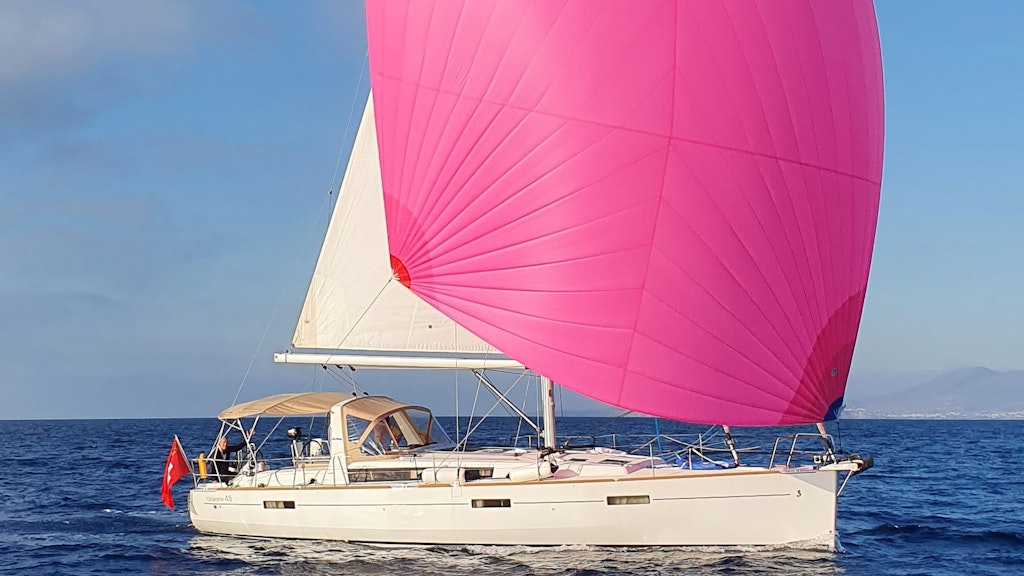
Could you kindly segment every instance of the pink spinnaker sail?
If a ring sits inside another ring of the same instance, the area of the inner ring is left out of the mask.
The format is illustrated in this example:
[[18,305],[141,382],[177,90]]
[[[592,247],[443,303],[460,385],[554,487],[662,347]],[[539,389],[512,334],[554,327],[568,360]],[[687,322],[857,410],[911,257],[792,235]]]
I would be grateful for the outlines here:
[[815,422],[834,417],[844,395],[867,283],[879,202],[883,139],[882,62],[873,7],[868,0],[706,0],[691,2],[670,0],[366,1],[371,71],[390,250],[401,280],[426,301],[503,352],[565,386],[606,403],[662,417],[708,424],[767,425]]

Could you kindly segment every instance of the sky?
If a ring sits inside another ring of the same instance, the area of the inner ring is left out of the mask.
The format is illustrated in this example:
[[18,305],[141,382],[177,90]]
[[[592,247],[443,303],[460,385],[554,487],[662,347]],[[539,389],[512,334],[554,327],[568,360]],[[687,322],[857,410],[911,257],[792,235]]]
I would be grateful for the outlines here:
[[[330,189],[337,187],[366,90],[365,35],[361,2],[349,0],[285,3],[234,1],[101,0],[0,2],[0,363],[0,418],[209,417],[238,399],[313,387],[314,368],[272,364],[272,353],[288,348],[326,223]],[[871,277],[851,381],[972,366],[1006,370],[1024,368],[1024,2],[877,0],[886,92],[886,141],[882,199]],[[365,387],[416,402],[439,394],[426,376],[400,381],[379,373],[358,376]]]

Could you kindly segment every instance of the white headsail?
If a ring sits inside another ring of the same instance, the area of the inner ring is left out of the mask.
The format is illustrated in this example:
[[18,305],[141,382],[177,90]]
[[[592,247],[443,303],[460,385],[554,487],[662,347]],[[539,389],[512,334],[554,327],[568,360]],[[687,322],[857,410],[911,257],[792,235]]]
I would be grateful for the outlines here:
[[[366,352],[392,353],[371,361],[370,366],[391,366],[399,360],[394,354],[488,355],[484,365],[491,367],[520,365],[506,359],[501,353],[432,307],[395,279],[389,256],[372,96],[366,104],[337,201],[292,341],[296,348],[326,350],[331,354],[276,354],[275,360],[281,362],[367,364]],[[423,357],[423,368],[464,367],[482,367],[463,359],[449,361]],[[401,366],[416,366],[418,361],[405,357]]]

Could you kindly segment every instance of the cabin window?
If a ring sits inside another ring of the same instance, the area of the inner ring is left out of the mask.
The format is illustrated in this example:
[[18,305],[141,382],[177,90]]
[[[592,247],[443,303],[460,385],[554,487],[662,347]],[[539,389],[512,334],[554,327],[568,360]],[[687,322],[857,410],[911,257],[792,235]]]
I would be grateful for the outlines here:
[[380,420],[375,424],[373,437],[375,441],[381,445],[385,452],[403,448],[408,448],[410,435],[414,444],[418,442],[418,436],[404,417],[399,413]]
[[468,482],[493,477],[493,468],[487,468],[483,469],[464,469],[464,481]]
[[295,509],[295,501],[263,501],[263,507],[266,509]]
[[507,508],[511,507],[510,499],[472,499],[472,508]]
[[360,452],[365,455],[372,456],[379,456],[408,447],[409,443],[406,438],[406,434],[398,423],[401,417],[397,418],[394,415],[378,419],[373,423],[371,431],[367,434],[360,447]]
[[345,416],[345,434],[350,446],[358,444],[359,452],[367,456],[378,456],[431,444],[449,446],[451,441],[426,409],[404,408],[377,417],[371,421],[351,414]]
[[[366,437],[358,448],[363,455],[372,456],[377,456],[386,454],[388,450],[387,446],[391,445],[391,441],[385,442],[386,435],[385,431],[387,427],[385,421],[379,421],[374,425],[372,433],[366,435]],[[364,435],[371,424],[369,420],[350,415],[346,415],[346,436],[349,443],[357,444]]]
[[346,418],[346,435],[349,442],[353,443],[357,443],[370,424],[369,420],[364,419],[349,415]]
[[637,495],[633,496],[611,496],[607,497],[607,505],[623,505],[646,504],[650,504],[650,497],[646,495]]
[[430,433],[431,429],[432,415],[428,412],[422,410],[410,409],[405,412],[411,426],[415,428],[417,435],[421,440],[420,444],[428,444],[432,442]]
[[350,470],[348,476],[351,483],[379,482],[390,481],[400,481],[415,480],[419,477],[416,469],[359,469],[357,470]]

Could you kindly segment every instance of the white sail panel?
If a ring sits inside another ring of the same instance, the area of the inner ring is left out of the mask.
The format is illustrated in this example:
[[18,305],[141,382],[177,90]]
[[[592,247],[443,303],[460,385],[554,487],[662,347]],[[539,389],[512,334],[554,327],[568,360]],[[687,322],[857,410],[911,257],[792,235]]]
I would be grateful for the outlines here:
[[385,223],[384,206],[372,96],[366,105],[336,204],[292,341],[294,347],[336,350],[501,354],[493,348],[422,300],[394,278],[390,262]]

